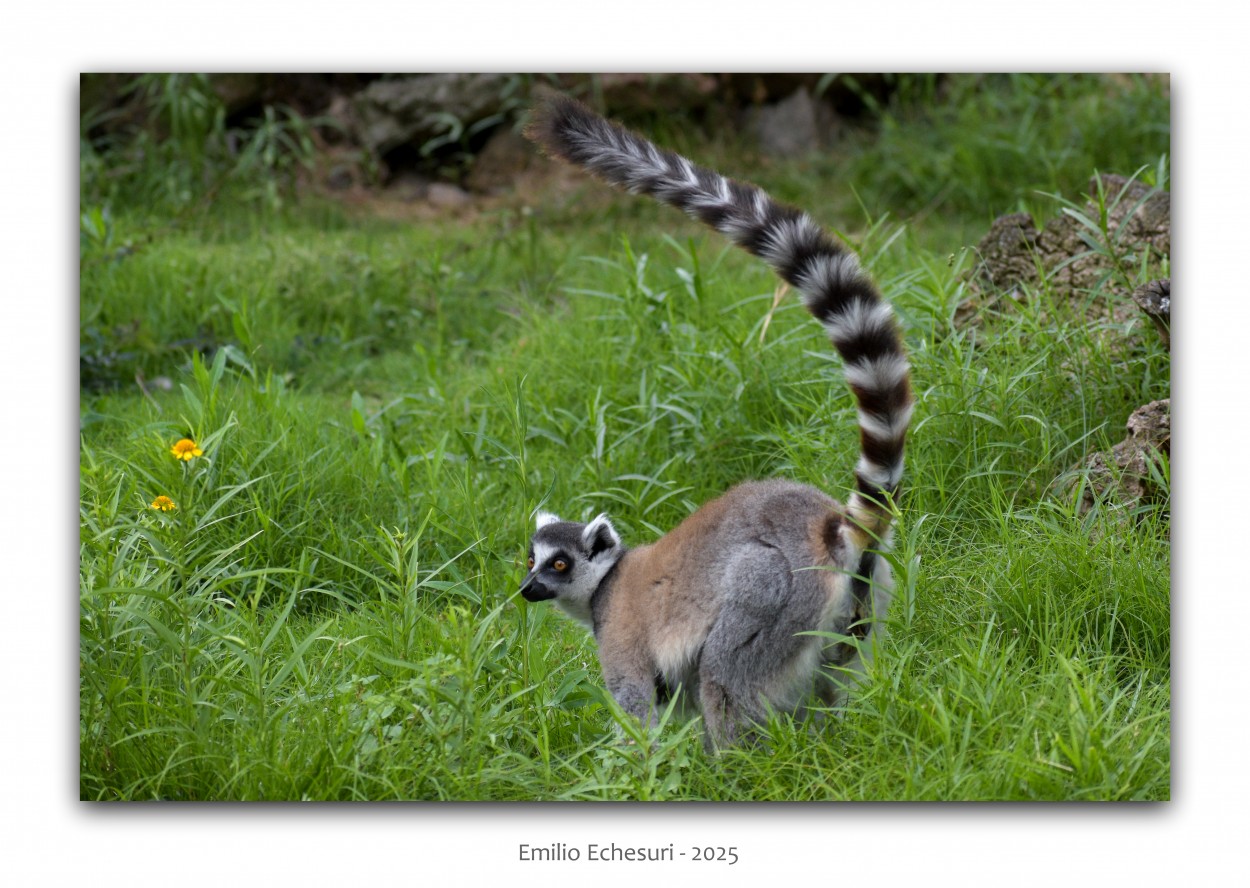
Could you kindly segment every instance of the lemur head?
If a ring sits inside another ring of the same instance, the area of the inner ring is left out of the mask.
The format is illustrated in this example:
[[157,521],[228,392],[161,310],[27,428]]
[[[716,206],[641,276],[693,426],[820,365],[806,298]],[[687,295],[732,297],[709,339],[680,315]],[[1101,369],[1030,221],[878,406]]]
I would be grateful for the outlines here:
[[551,513],[539,512],[536,519],[537,527],[531,540],[527,565],[530,570],[520,586],[521,595],[529,602],[552,600],[572,617],[588,625],[592,625],[590,599],[604,578],[626,551],[620,538],[606,515],[602,514],[587,524],[562,521]]

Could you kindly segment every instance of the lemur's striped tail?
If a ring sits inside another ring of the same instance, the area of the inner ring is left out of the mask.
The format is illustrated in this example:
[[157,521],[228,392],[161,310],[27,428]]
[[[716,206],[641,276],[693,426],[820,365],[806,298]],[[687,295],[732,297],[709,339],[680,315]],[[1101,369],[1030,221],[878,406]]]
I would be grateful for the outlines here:
[[855,547],[861,550],[881,539],[890,524],[889,500],[897,494],[902,476],[904,443],[913,405],[906,359],[892,310],[860,268],[857,257],[829,235],[803,211],[777,203],[758,187],[729,179],[607,121],[578,102],[563,95],[548,94],[533,111],[526,134],[550,154],[584,168],[605,181],[674,206],[726,235],[736,244],[767,262],[781,278],[801,292],[807,308],[825,327],[845,364],[845,375],[857,399],[862,452],[855,472],[857,487],[848,504],[849,518],[864,534],[852,530]]

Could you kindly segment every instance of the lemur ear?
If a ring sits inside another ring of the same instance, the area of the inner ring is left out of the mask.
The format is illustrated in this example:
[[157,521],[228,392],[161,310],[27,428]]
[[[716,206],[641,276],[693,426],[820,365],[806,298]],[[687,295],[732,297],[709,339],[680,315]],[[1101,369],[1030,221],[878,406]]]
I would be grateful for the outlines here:
[[561,521],[555,514],[539,510],[536,515],[536,529],[541,529],[549,524]]
[[606,514],[601,513],[588,524],[583,532],[582,538],[583,544],[589,553],[591,560],[603,552],[621,546],[621,540]]

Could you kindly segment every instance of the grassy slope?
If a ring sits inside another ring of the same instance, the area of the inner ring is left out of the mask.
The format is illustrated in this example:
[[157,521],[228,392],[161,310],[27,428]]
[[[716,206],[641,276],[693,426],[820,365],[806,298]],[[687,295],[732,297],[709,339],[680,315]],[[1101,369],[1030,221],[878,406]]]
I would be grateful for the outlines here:
[[[84,343],[142,318],[126,342],[145,378],[172,377],[173,391],[84,393],[82,453],[81,791],[84,798],[699,798],[1166,798],[1169,793],[1169,559],[1165,511],[1149,512],[1134,524],[1078,515],[1056,482],[1090,446],[1113,444],[1132,408],[1169,392],[1169,360],[1145,323],[1111,336],[1040,292],[1030,304],[973,334],[950,324],[968,254],[948,256],[994,213],[1013,209],[1002,176],[1016,175],[1025,206],[1100,169],[1130,172],[1166,151],[1166,100],[1153,85],[1013,83],[963,96],[943,118],[890,117],[880,137],[815,168],[744,160],[732,145],[678,146],[752,178],[847,233],[905,319],[919,398],[897,549],[899,590],[878,661],[844,717],[817,728],[777,720],[764,747],[705,757],[694,724],[667,726],[653,744],[615,741],[590,639],[543,606],[528,606],[514,594],[532,511],[542,503],[569,518],[610,510],[629,542],[663,531],[736,480],[780,473],[844,493],[856,449],[853,406],[822,333],[789,298],[760,337],[775,283],[763,268],[670,213],[593,187],[523,213],[505,210],[464,226],[389,223],[307,206],[280,213],[230,206],[185,220],[120,262],[87,257],[82,280]],[[1083,115],[1129,129],[1080,151],[1058,125],[1079,127]],[[862,221],[848,178],[865,206],[918,214],[909,225]],[[150,229],[150,219],[113,205],[119,239]],[[167,454],[172,441],[190,432],[206,455],[183,465]],[[204,365],[177,342],[223,347]],[[172,514],[146,508],[161,493],[180,504]],[[933,182],[945,165],[958,187]]]

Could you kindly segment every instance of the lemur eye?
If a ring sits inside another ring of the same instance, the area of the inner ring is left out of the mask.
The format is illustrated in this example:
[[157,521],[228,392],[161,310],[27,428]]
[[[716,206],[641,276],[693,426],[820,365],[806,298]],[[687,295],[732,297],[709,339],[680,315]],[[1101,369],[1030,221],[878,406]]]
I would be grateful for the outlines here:
[[553,562],[553,567],[556,571],[561,572],[565,571],[569,566],[567,561],[563,559],[558,559]]
[[531,555],[527,560],[527,569],[533,569],[535,563],[534,559]]

